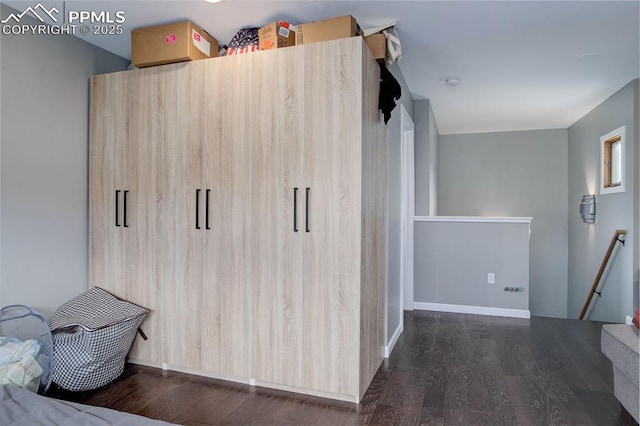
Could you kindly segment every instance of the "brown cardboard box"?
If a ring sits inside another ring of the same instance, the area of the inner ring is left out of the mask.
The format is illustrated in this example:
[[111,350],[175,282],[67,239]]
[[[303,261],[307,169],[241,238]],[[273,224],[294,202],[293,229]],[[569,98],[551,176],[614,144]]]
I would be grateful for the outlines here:
[[350,14],[338,17],[297,25],[296,30],[296,45],[306,44],[356,36],[359,36],[361,32],[360,28],[355,19]]
[[365,40],[375,59],[384,61],[386,58],[386,39],[385,35],[381,33],[377,33],[365,37]]
[[294,46],[295,44],[295,26],[283,21],[277,21],[260,28],[259,33],[259,50],[266,50],[285,47]]
[[138,67],[144,67],[214,57],[218,57],[218,44],[215,38],[190,21],[181,22],[136,29],[132,30],[132,64]]

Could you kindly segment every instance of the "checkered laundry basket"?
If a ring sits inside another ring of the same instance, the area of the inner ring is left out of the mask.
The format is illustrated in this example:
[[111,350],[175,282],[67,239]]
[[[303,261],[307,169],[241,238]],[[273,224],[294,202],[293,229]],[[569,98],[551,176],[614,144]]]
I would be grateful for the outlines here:
[[49,321],[49,326],[52,332],[54,348],[53,355],[53,382],[64,389],[72,391],[84,391],[98,388],[111,382],[122,374],[126,356],[132,344],[139,326],[143,321],[149,310],[145,308],[118,298],[100,287],[94,287],[70,300],[59,307]]

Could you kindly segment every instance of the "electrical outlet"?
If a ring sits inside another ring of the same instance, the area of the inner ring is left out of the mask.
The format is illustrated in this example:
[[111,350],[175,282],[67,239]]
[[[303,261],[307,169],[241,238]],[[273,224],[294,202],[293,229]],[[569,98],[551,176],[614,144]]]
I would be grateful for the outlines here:
[[504,287],[504,291],[507,292],[523,292],[526,290],[522,287],[512,287],[506,286],[508,287]]
[[488,284],[495,284],[495,273],[488,273],[487,280]]

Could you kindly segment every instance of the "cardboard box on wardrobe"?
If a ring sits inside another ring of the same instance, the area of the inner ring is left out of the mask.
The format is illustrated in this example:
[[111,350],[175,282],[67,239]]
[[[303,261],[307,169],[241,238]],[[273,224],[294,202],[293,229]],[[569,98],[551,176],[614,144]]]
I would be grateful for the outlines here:
[[386,58],[387,47],[386,44],[386,39],[385,35],[381,33],[377,33],[368,36],[364,38],[375,59],[384,61]]
[[268,50],[278,48],[294,46],[295,44],[295,26],[283,21],[277,21],[260,28],[259,33],[259,50]]
[[296,45],[299,45],[345,38],[359,36],[361,32],[359,25],[351,15],[346,15],[338,17],[297,25],[296,30]]
[[132,49],[132,64],[138,67],[146,67],[171,63],[209,58],[218,56],[218,41],[200,27],[189,21],[136,29],[131,31]]

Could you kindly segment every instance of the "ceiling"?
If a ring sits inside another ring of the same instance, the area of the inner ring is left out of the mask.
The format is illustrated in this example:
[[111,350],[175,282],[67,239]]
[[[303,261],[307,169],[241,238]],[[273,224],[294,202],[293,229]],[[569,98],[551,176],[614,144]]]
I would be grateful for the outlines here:
[[[347,14],[353,15],[364,29],[396,22],[404,56],[398,64],[415,99],[431,99],[440,134],[447,134],[559,128],[567,128],[632,79],[640,77],[640,1],[364,1],[259,1],[225,0],[220,3],[208,3],[201,0],[183,1],[140,0],[136,1],[88,1],[65,1],[65,10],[110,11],[125,11],[124,35],[80,36],[90,42],[126,58],[130,58],[130,30],[137,27],[188,19],[203,27],[223,44],[228,42],[238,29],[248,26],[261,26],[275,20],[286,20],[295,24]],[[35,1],[2,1],[20,11]],[[445,85],[445,78],[457,76],[462,82],[454,87]],[[595,57],[579,58],[586,53],[596,53]],[[45,5],[64,3],[41,1]]]

